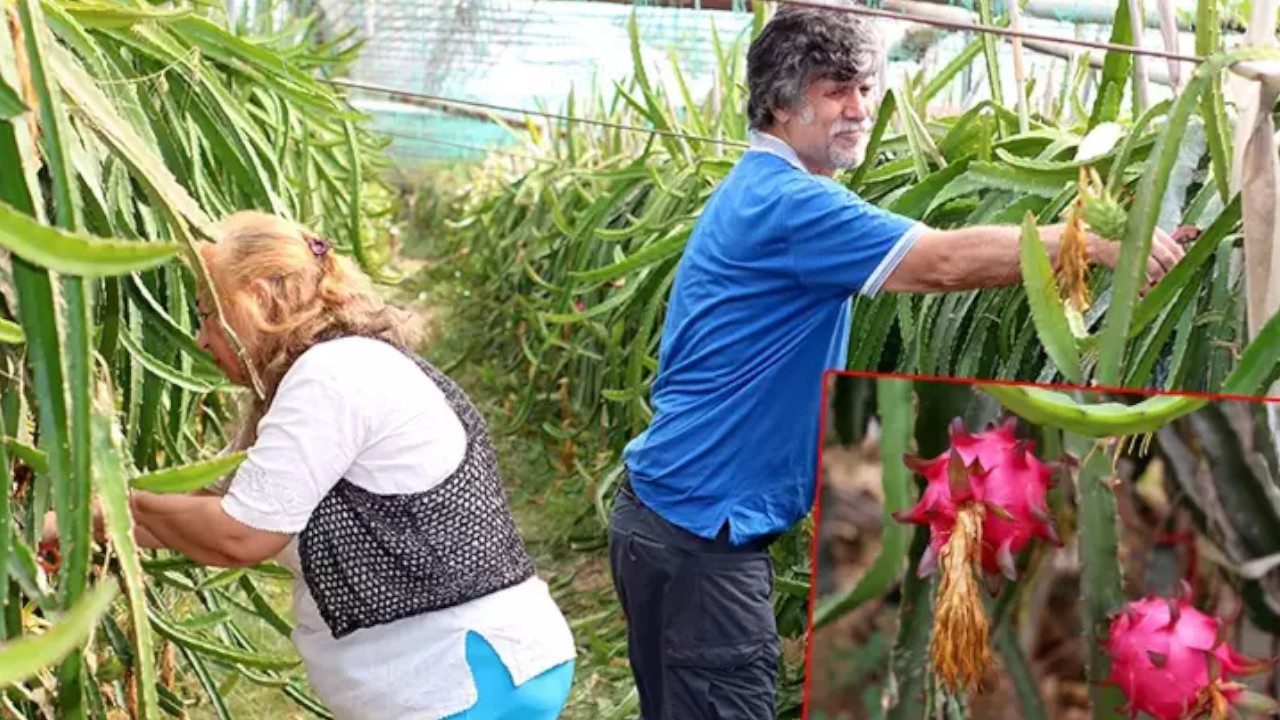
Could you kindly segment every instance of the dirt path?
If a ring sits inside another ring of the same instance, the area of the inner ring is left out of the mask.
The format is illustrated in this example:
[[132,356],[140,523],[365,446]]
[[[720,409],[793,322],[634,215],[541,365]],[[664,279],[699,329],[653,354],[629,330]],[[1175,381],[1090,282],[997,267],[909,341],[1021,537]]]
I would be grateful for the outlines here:
[[[449,372],[467,392],[491,424],[510,503],[525,542],[537,565],[539,576],[547,582],[573,630],[579,651],[572,694],[561,720],[624,720],[637,715],[628,699],[635,691],[626,659],[625,626],[608,574],[605,530],[596,517],[593,504],[595,478],[588,481],[575,474],[566,474],[559,469],[558,448],[549,447],[534,427],[510,433],[506,397],[484,360],[468,359]],[[469,334],[486,331],[465,326],[456,311],[466,299],[465,288],[458,287],[446,260],[430,262],[408,259],[399,264],[406,273],[413,270],[412,280],[392,295],[396,301],[421,313],[433,326],[427,354],[439,366],[450,367],[465,354]]]

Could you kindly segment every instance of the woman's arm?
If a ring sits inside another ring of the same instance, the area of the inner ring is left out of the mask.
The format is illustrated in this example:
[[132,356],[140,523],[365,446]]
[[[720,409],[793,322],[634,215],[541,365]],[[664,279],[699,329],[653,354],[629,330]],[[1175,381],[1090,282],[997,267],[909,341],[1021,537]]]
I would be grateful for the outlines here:
[[[160,541],[153,533],[135,521],[133,525],[133,532],[134,540],[139,548],[148,549],[161,549],[169,547]],[[92,515],[92,532],[94,540],[98,542],[105,542],[107,535],[105,521],[99,501],[95,498],[93,502]],[[51,510],[46,512],[44,520],[42,538],[43,542],[49,542],[56,543],[59,539],[56,513]],[[191,495],[178,497],[190,497],[204,492],[198,491]],[[207,495],[215,498],[221,496]]]
[[233,476],[189,494],[173,495],[134,491],[131,495],[131,509],[136,527],[151,537],[138,536],[143,547],[173,549],[202,564],[223,567],[253,566],[278,554],[304,526],[313,510],[349,468],[362,444],[366,425],[362,407],[334,379],[348,372],[346,356],[309,352],[296,362],[258,427],[258,438]]
[[239,567],[256,565],[279,553],[293,537],[288,534],[265,531],[250,527],[234,519],[223,510],[220,497],[209,495],[163,495],[136,491],[131,494],[131,508],[138,531],[137,538],[143,547],[172,549],[183,553],[198,563],[220,567]]

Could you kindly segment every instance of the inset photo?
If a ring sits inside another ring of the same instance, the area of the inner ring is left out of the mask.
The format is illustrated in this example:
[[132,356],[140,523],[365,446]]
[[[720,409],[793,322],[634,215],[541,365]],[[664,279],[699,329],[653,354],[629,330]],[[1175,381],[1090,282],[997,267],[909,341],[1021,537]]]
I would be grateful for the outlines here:
[[828,373],[819,466],[806,715],[809,720],[1097,720],[1101,718],[1159,720],[1273,717],[1280,678],[1275,661],[1280,649],[1280,409],[1271,401],[883,375]]

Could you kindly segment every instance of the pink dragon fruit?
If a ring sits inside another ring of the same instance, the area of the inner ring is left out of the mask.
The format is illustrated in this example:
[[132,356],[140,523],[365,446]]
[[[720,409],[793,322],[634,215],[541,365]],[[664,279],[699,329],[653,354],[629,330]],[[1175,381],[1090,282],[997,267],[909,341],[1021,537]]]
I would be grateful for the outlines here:
[[1244,657],[1225,641],[1225,621],[1206,614],[1191,606],[1191,587],[1184,581],[1182,595],[1171,600],[1152,596],[1129,603],[1112,617],[1104,648],[1111,660],[1111,672],[1105,683],[1117,686],[1126,698],[1130,718],[1142,712],[1158,720],[1187,720],[1204,717],[1223,720],[1230,715],[1232,707],[1246,707],[1252,710],[1276,710],[1276,701],[1247,691],[1243,685],[1228,680],[1226,675],[1247,676],[1268,669],[1274,662]]
[[[1035,441],[1015,438],[1016,418],[1011,417],[998,426],[990,425],[985,432],[971,434],[957,417],[950,426],[951,449],[933,460],[924,460],[908,455],[904,459],[908,467],[925,477],[928,483],[920,502],[910,510],[893,515],[897,521],[929,525],[932,533],[930,545],[920,565],[920,575],[930,574],[936,569],[938,554],[950,539],[959,506],[975,501],[986,510],[982,525],[981,564],[984,572],[991,575],[1002,573],[1011,580],[1018,578],[1013,558],[1036,536],[1060,545],[1047,508],[1046,495],[1053,482],[1053,471],[1059,463],[1042,463],[1033,454]],[[957,458],[968,472],[957,472]]]
[[905,465],[928,480],[921,502],[908,511],[893,514],[897,521],[930,526],[932,540],[918,568],[921,576],[942,568],[936,599],[934,631],[930,651],[935,670],[944,683],[954,691],[979,685],[991,659],[988,639],[989,625],[976,583],[975,570],[1016,579],[1014,556],[1036,536],[1059,543],[1047,510],[1046,496],[1052,481],[1054,464],[1041,463],[1032,453],[1034,442],[1015,438],[1016,417],[974,436],[957,417],[950,426],[951,448],[933,461],[904,455]]

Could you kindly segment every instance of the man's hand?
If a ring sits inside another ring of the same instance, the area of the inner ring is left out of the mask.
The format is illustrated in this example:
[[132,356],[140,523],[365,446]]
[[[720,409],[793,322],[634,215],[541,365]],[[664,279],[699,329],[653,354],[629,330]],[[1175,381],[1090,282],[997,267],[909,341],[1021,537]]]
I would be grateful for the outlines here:
[[[928,230],[919,237],[898,266],[888,277],[881,289],[888,292],[947,292],[1009,286],[1022,281],[1019,258],[1022,229],[1018,226],[978,226],[951,230]],[[1144,293],[1168,273],[1185,255],[1180,243],[1156,228],[1148,261]],[[1120,244],[1089,233],[1085,241],[1087,262],[1114,268],[1119,259]],[[1041,238],[1055,266],[1066,224],[1039,226]]]
[[[1146,283],[1142,289],[1143,293],[1159,282],[1185,255],[1183,247],[1167,233],[1156,227],[1153,236],[1150,253],[1147,259]],[[1114,269],[1119,260],[1121,245],[1119,241],[1106,240],[1090,233],[1088,244],[1090,259],[1094,262]]]

